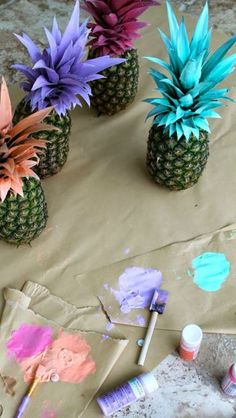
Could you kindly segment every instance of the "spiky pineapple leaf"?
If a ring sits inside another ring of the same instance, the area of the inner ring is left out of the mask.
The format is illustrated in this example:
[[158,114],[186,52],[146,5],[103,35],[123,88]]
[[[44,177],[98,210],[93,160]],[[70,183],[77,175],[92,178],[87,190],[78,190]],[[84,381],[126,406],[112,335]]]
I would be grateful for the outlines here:
[[204,38],[205,37],[208,31],[208,4],[207,1],[200,16],[198,19],[192,38],[190,44],[190,49],[192,50],[197,49],[197,47],[201,42],[203,37]]
[[170,34],[172,44],[174,45],[177,43],[177,39],[179,30],[179,26],[175,15],[168,1],[166,1],[167,11]]
[[148,113],[147,118],[154,117],[153,124],[163,126],[164,131],[171,136],[175,134],[179,140],[183,135],[187,142],[192,134],[199,139],[200,129],[210,133],[210,130],[207,118],[219,118],[220,116],[214,109],[224,106],[223,101],[236,101],[228,96],[229,89],[224,88],[216,89],[215,86],[217,85],[233,72],[236,64],[236,54],[225,56],[236,42],[236,36],[232,37],[220,47],[210,56],[209,49],[212,31],[208,29],[208,4],[206,3],[197,21],[190,43],[185,23],[182,19],[179,25],[169,1],[166,2],[170,36],[170,40],[160,28],[159,30],[160,36],[165,46],[169,59],[169,64],[156,57],[145,57],[149,60],[165,69],[168,73],[168,76],[152,68],[150,74],[156,84],[156,88],[163,97],[163,105],[161,105],[162,98],[154,99],[146,99],[145,101],[155,107]]
[[203,57],[203,53],[199,54],[196,58],[193,58],[187,61],[181,73],[180,78],[181,84],[184,88],[185,90],[189,90],[195,87],[198,83],[201,77],[202,63]]
[[108,54],[114,56],[123,55],[128,50],[134,47],[133,44],[134,39],[140,38],[139,30],[147,26],[147,23],[138,21],[139,16],[150,7],[160,5],[156,0],[84,0],[82,7],[93,17],[94,22],[89,23],[89,27],[91,31],[90,35],[91,39],[89,43],[92,49],[93,54],[97,56],[107,55]]
[[204,64],[202,71],[202,78],[205,79],[210,72],[216,67],[216,65],[222,61],[222,59],[231,48],[234,44],[236,41],[236,35],[234,35],[228,40],[212,54],[208,61]]
[[17,125],[12,126],[12,117],[11,104],[7,86],[4,79],[2,79],[0,95],[0,128],[1,132],[0,145],[0,199],[2,203],[4,201],[9,191],[10,191],[23,197],[23,178],[38,177],[32,168],[39,162],[38,154],[41,148],[45,147],[45,141],[31,138],[31,134],[36,132],[55,128],[49,125],[42,123],[44,118],[52,111],[52,107],[35,113],[26,118],[21,120]]
[[184,20],[184,18],[182,18],[177,39],[177,53],[181,60],[184,65],[189,57],[190,51],[188,36]]
[[32,62],[32,67],[21,64],[15,64],[12,67],[21,72],[26,78],[26,82],[21,83],[21,86],[27,94],[25,100],[30,103],[32,110],[40,110],[50,106],[53,106],[58,115],[65,115],[67,111],[73,108],[77,105],[83,106],[78,96],[82,97],[89,106],[90,102],[91,90],[89,82],[103,77],[99,72],[114,65],[118,65],[126,60],[122,58],[113,58],[107,55],[91,60],[85,60],[86,51],[85,49],[90,31],[87,27],[87,20],[81,24],[79,23],[80,9],[78,0],[76,0],[75,5],[68,23],[63,34],[59,30],[56,18],[54,18],[51,32],[45,27],[45,32],[49,46],[41,51],[30,38],[27,34],[20,35],[16,35],[17,39],[24,45],[28,52]]

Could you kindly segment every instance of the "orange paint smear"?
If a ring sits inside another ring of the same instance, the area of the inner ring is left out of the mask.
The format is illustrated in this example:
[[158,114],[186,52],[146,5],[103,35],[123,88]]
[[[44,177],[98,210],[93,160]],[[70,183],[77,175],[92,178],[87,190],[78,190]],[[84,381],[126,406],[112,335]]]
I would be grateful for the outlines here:
[[40,364],[40,381],[45,382],[50,381],[53,374],[57,374],[60,381],[71,383],[80,383],[88,376],[96,372],[96,365],[94,361],[90,356],[91,348],[85,339],[78,334],[70,334],[63,331],[60,331],[56,340],[54,340],[50,346],[42,353],[36,356],[21,361],[21,366],[24,373],[24,381],[29,382],[33,380],[37,374],[37,369]]

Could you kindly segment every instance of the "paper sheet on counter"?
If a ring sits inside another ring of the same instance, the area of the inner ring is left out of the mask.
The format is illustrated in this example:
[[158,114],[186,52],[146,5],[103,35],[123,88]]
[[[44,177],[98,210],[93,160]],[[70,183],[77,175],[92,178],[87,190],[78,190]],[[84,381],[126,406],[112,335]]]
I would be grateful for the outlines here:
[[[135,101],[127,110],[112,117],[96,117],[96,113],[86,107],[76,109],[72,114],[72,131],[68,161],[59,174],[43,181],[49,212],[47,228],[31,246],[16,248],[0,241],[1,287],[21,288],[27,279],[44,285],[54,294],[76,306],[97,306],[101,287],[106,279],[95,274],[103,268],[110,273],[107,278],[113,280],[114,274],[118,275],[134,256],[145,255],[139,261],[150,263],[161,269],[166,267],[152,258],[152,253],[174,243],[189,242],[197,237],[211,234],[225,226],[236,223],[236,181],[235,170],[236,152],[235,133],[236,129],[235,104],[231,103],[221,109],[222,120],[211,120],[210,157],[203,175],[193,188],[179,192],[170,191],[155,184],[148,175],[145,166],[146,144],[150,123],[143,122],[150,107],[141,100],[154,94],[154,85],[148,73],[149,64],[141,57],[152,54],[166,60],[166,53],[156,30],[158,26],[167,33],[165,5],[145,13],[145,18],[151,25],[143,31],[143,38],[137,42],[140,59],[140,77],[139,90]],[[136,340],[144,335],[144,329],[127,325],[121,328],[131,341],[103,386],[103,390],[111,389],[141,371],[135,363],[138,354]],[[232,275],[216,299],[220,304],[219,315],[213,304],[209,303],[208,321],[200,319],[206,330],[219,330],[223,332],[233,332],[231,319],[232,305],[228,314],[227,301],[222,295],[228,296],[228,287],[235,289]],[[156,330],[146,363],[147,370],[156,366],[177,344],[179,331],[171,331],[168,323],[164,322],[166,330]],[[164,320],[177,314],[171,310],[184,303],[181,299],[173,299],[174,292],[180,291],[183,282],[187,293],[192,291],[198,300],[203,296],[199,290],[188,277],[174,282]],[[192,314],[190,309],[189,316],[170,318],[178,330],[186,319],[196,318],[194,306]],[[93,400],[84,416],[88,418],[98,417],[99,412]],[[226,35],[214,32],[212,46],[216,47],[226,40]],[[12,87],[11,96],[16,105],[21,96],[18,88]],[[236,86],[236,73],[223,85]],[[186,17],[188,28],[193,29],[195,20]],[[173,269],[183,264],[176,258],[173,262]],[[235,87],[230,94],[236,98]],[[227,322],[220,315],[224,311]],[[62,321],[64,316],[61,311],[59,316]],[[4,300],[0,297],[0,308]],[[182,263],[189,261],[185,257]],[[158,327],[165,327],[158,322]]]
[[[25,377],[30,371],[29,367],[22,367],[22,363],[17,362],[16,358],[9,355],[9,341],[22,326],[31,326],[48,327],[53,330],[53,342],[57,339],[61,332],[77,336],[85,342],[91,350],[86,361],[92,363],[85,367],[94,366],[95,370],[79,383],[74,383],[63,381],[56,382],[48,381],[39,384],[26,409],[25,416],[40,417],[50,409],[55,412],[55,416],[68,416],[72,418],[77,418],[81,416],[112,369],[128,342],[126,338],[114,327],[110,332],[107,327],[108,321],[99,305],[95,307],[78,308],[53,295],[45,288],[36,283],[27,282],[22,291],[9,288],[4,289],[5,305],[0,324],[1,328],[0,339],[0,387],[0,404],[2,405],[4,418],[11,418],[15,415],[18,405],[30,386]],[[77,363],[77,375],[83,361],[78,358],[81,349],[78,344],[78,351],[73,352],[68,345],[62,347],[55,362],[56,368],[59,363],[59,357],[63,356],[63,362],[67,371],[69,367],[75,368]],[[7,392],[2,380],[4,376],[15,380],[14,395]],[[29,354],[30,361],[38,356]],[[54,370],[60,377],[60,371]],[[23,347],[23,338],[21,343]]]

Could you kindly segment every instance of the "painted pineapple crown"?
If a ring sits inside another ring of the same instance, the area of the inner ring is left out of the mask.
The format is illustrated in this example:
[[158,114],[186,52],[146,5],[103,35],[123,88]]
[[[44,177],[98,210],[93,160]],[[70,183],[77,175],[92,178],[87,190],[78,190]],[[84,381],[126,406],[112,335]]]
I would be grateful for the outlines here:
[[89,23],[88,27],[91,28],[91,35],[93,38],[89,43],[97,56],[100,56],[105,54],[118,55],[122,55],[127,50],[133,48],[133,40],[139,38],[141,35],[137,32],[142,28],[147,27],[147,23],[138,21],[138,17],[151,6],[160,4],[155,0],[84,0],[84,4],[83,8],[91,15],[93,16],[95,23]]
[[229,89],[226,88],[220,89],[213,88],[233,72],[236,61],[236,53],[223,58],[236,41],[236,36],[232,37],[213,53],[209,56],[209,48],[211,37],[211,29],[208,31],[208,5],[207,2],[197,22],[191,41],[189,41],[185,24],[183,17],[179,26],[170,4],[166,1],[170,34],[170,39],[159,29],[161,38],[166,48],[169,58],[169,64],[158,58],[152,57],[145,57],[149,60],[159,65],[163,68],[170,74],[170,78],[155,69],[151,69],[150,73],[157,87],[156,89],[164,96],[160,98],[149,98],[144,100],[155,107],[149,112],[147,117],[154,117],[153,124],[163,127],[165,132],[171,137],[173,135],[179,139],[183,137],[188,141],[192,134],[199,139],[200,130],[210,131],[207,118],[220,118],[219,114],[212,109],[222,106],[221,99],[235,101],[227,96]]
[[16,64],[12,66],[23,73],[27,80],[21,83],[21,87],[28,93],[25,100],[30,103],[32,110],[39,109],[43,109],[51,105],[54,106],[56,112],[60,115],[66,113],[66,111],[77,105],[82,106],[81,102],[77,95],[83,98],[89,106],[90,102],[91,89],[88,82],[104,77],[97,73],[111,66],[124,62],[124,59],[117,59],[106,56],[94,59],[84,60],[85,52],[85,48],[90,30],[86,28],[87,20],[80,25],[79,20],[80,12],[79,1],[77,0],[69,22],[65,30],[63,36],[59,29],[56,18],[54,18],[51,32],[45,28],[45,33],[48,40],[49,46],[41,52],[32,40],[25,33],[21,36],[15,35],[26,48],[30,56],[33,65],[32,67],[21,64]]
[[31,134],[38,131],[49,130],[55,129],[53,126],[42,124],[43,119],[49,114],[52,109],[52,107],[42,110],[22,120],[14,126],[12,126],[12,109],[9,95],[6,83],[4,78],[1,79],[0,106],[0,202],[4,201],[9,191],[23,196],[23,183],[22,178],[26,178],[33,177],[38,179],[38,175],[31,168],[38,164],[38,158],[37,154],[45,145],[44,141],[31,138]]

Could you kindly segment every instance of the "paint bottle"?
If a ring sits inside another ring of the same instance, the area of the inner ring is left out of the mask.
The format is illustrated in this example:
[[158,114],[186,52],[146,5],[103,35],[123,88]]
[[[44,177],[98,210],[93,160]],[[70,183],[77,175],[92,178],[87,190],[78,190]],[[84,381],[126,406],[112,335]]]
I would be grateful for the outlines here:
[[114,413],[123,408],[132,404],[136,401],[150,394],[154,391],[158,389],[158,384],[155,378],[152,373],[147,372],[140,375],[131,379],[125,383],[119,386],[115,389],[97,398],[97,401],[102,411],[105,416],[109,416]]
[[223,379],[221,383],[221,387],[224,393],[229,396],[236,396],[236,364],[232,364],[227,373]]
[[186,361],[191,361],[195,359],[197,357],[202,339],[203,333],[202,335],[202,331],[200,327],[194,324],[190,324],[186,326],[185,326],[182,332],[180,343],[179,352],[181,358]]

